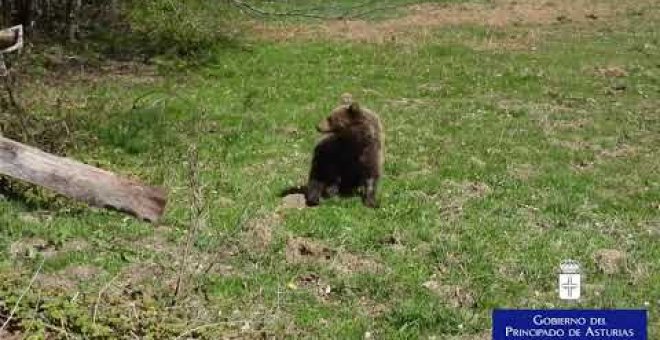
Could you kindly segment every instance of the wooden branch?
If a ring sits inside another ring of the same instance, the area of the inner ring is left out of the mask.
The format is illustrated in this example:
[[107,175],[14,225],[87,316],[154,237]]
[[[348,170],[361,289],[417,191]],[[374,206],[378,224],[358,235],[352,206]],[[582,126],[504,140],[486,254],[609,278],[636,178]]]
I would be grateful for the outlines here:
[[12,177],[45,187],[66,196],[86,203],[93,206],[109,208],[130,214],[144,220],[155,222],[162,216],[167,202],[167,192],[162,188],[147,186],[133,180],[122,178],[111,172],[93,167],[68,158],[56,156],[0,136],[0,173]]

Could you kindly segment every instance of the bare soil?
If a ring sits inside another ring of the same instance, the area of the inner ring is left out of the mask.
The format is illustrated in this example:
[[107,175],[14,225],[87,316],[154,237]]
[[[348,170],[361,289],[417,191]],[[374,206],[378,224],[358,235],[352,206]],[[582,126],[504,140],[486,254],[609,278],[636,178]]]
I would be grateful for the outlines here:
[[[546,25],[570,22],[586,22],[606,19],[622,11],[621,6],[615,7],[615,3],[589,0],[548,0],[544,1],[524,0],[495,0],[488,4],[480,3],[437,4],[430,3],[413,5],[407,8],[407,14],[397,18],[380,21],[350,20],[330,20],[316,25],[302,24],[279,24],[255,23],[252,28],[258,36],[271,40],[316,39],[323,37],[332,39],[376,43],[407,41],[419,41],[433,29],[450,26],[465,25],[476,25],[497,28],[526,25]],[[499,41],[489,41],[491,47],[524,45],[529,47],[538,37],[533,33],[507,37]]]
[[286,262],[293,264],[324,264],[341,273],[348,274],[359,272],[377,272],[381,271],[385,268],[374,259],[341,250],[335,250],[328,247],[319,242],[306,238],[298,237],[288,238],[285,252]]

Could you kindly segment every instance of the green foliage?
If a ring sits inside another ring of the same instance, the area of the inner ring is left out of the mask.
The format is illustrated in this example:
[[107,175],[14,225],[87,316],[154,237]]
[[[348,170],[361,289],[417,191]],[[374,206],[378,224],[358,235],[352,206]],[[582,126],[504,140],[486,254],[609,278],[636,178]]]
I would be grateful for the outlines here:
[[130,23],[131,35],[141,39],[135,42],[142,51],[149,55],[165,54],[175,56],[188,56],[206,52],[214,46],[231,44],[230,35],[233,29],[229,23],[229,19],[232,8],[224,2],[208,0],[176,1],[163,0],[134,1],[127,8],[127,17]]
[[[72,109],[81,138],[71,157],[171,189],[167,213],[161,226],[154,227],[116,213],[99,210],[22,203],[21,198],[0,198],[0,245],[7,255],[0,258],[0,315],[14,306],[41,258],[46,259],[40,278],[21,302],[15,318],[30,336],[70,336],[159,338],[288,337],[364,338],[367,334],[383,339],[488,337],[492,307],[543,308],[572,307],[559,300],[555,291],[557,265],[568,257],[582,262],[586,275],[581,308],[625,307],[648,308],[650,337],[660,335],[659,209],[658,145],[658,66],[657,21],[643,16],[630,23],[624,18],[552,25],[492,28],[459,26],[428,31],[420,42],[370,44],[328,40],[254,43],[252,49],[211,48],[208,63],[185,74],[163,71],[156,80],[116,77],[69,85],[72,96],[87,105]],[[313,127],[336,103],[341,92],[349,92],[382,117],[386,134],[386,163],[378,210],[365,209],[358,199],[331,199],[312,209],[285,209],[277,194],[287,186],[304,183],[317,134]],[[192,142],[198,146],[200,176],[209,217],[192,249],[186,291],[173,307],[173,284],[189,219],[186,151]],[[290,237],[308,239],[335,254],[328,259],[307,254],[309,262],[291,261]],[[480,43],[507,41],[531,30],[543,31],[532,49],[486,48]],[[616,249],[627,255],[618,272],[605,273],[595,255],[601,249]],[[152,25],[174,25],[155,22],[157,15],[181,11],[164,3],[165,8],[151,7]],[[598,70],[617,66],[628,73],[613,80]],[[78,278],[72,268],[92,265],[99,273]],[[611,87],[622,82],[627,88],[611,92]]]

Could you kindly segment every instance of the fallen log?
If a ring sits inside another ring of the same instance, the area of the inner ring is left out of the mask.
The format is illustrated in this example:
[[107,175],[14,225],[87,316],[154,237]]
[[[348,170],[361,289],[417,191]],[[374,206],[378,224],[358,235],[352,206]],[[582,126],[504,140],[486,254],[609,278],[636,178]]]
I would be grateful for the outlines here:
[[22,25],[18,25],[10,28],[0,30],[0,54],[11,52],[22,48],[23,42],[23,29]]
[[0,50],[3,50],[15,44],[17,40],[17,35],[15,32],[7,31],[0,31]]
[[156,222],[163,214],[167,200],[167,192],[162,188],[147,186],[133,180],[122,178],[111,172],[90,166],[71,159],[53,155],[34,148],[0,136],[0,174],[5,175],[50,189],[68,197],[81,201],[93,206],[117,210],[151,222]]

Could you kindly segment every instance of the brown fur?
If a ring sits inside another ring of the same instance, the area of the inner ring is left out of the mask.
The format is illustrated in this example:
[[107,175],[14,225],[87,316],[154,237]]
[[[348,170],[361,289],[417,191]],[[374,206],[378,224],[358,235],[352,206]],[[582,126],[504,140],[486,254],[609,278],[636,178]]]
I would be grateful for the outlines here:
[[379,118],[373,111],[363,108],[348,95],[342,95],[341,100],[342,104],[333,110],[329,116],[321,121],[317,126],[317,130],[325,135],[317,144],[314,151],[308,184],[305,191],[307,205],[311,206],[319,204],[321,197],[327,197],[336,194],[351,195],[360,190],[364,204],[370,207],[377,207],[376,192],[378,182],[382,174],[383,158],[383,137],[382,126]]

